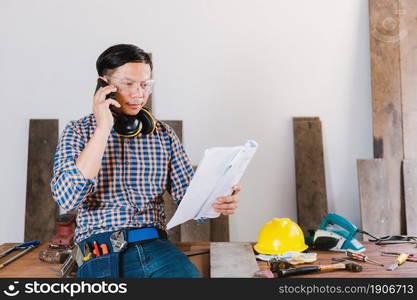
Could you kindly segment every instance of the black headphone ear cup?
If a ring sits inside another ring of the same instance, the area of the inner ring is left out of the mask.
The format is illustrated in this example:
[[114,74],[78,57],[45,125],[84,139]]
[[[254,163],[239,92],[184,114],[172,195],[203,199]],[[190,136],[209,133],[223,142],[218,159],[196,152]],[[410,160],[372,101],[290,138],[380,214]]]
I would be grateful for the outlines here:
[[156,126],[156,122],[154,118],[150,112],[146,109],[144,108],[143,107],[139,113],[138,112],[138,117],[142,124],[142,128],[141,132],[143,135],[147,135],[152,133],[155,130]]

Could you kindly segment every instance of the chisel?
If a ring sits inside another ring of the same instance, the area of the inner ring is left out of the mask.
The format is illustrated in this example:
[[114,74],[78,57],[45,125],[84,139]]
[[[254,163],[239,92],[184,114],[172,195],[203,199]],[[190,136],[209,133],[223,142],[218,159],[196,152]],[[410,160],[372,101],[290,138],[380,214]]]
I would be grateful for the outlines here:
[[401,253],[397,258],[394,263],[395,264],[390,265],[387,269],[389,271],[393,271],[400,265],[404,263],[407,259],[409,255],[405,253]]

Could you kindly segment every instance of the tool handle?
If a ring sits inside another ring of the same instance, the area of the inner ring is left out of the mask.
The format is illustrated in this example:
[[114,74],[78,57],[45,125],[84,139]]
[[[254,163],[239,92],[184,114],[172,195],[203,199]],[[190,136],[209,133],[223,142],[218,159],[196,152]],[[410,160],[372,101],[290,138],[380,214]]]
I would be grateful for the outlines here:
[[366,261],[367,256],[362,253],[350,251],[349,250],[345,252],[348,257],[354,259],[361,261]]
[[9,264],[15,260],[22,256],[37,246],[33,245],[31,245],[21,252],[10,258],[4,262],[0,265],[0,268],[2,268]]
[[18,248],[26,248],[30,246],[36,246],[40,245],[40,241],[36,240],[32,240],[34,241],[25,242],[15,247]]
[[94,248],[93,253],[96,257],[100,256],[100,249],[97,242],[95,240],[94,242],[94,246],[93,246]]
[[338,263],[336,264],[324,265],[320,266],[320,271],[326,271],[333,270],[344,269],[346,268],[346,264],[342,263]]
[[278,270],[277,275],[278,273],[278,277],[287,277],[296,275],[307,274],[316,272],[320,270],[320,267],[318,266],[305,266],[307,267],[302,267],[290,269],[282,270]]
[[408,258],[408,254],[404,253],[401,253],[396,260],[396,263],[399,265],[403,264],[407,259]]

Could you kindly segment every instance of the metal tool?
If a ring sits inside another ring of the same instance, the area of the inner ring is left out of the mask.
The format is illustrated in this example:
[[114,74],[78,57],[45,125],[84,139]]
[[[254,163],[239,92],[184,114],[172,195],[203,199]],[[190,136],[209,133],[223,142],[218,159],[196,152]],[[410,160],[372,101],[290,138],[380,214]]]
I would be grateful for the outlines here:
[[355,260],[367,262],[377,265],[382,266],[384,266],[384,264],[380,262],[370,259],[368,256],[363,253],[362,253],[349,250],[344,252],[347,256],[348,257]]
[[274,258],[270,260],[267,263],[270,270],[270,271],[275,273],[279,271],[277,270],[288,269],[294,267],[293,265],[288,262],[288,260],[280,258]]
[[15,250],[20,250],[24,249],[23,251],[17,254],[0,264],[0,269],[4,267],[12,262],[25,254],[40,244],[40,241],[32,241],[24,243],[14,246],[0,253],[0,257],[2,257],[10,253]]
[[[383,252],[385,251],[381,252],[381,255],[384,256],[398,256],[402,254],[398,252]],[[410,253],[406,261],[415,262],[417,262],[417,258],[414,254]]]
[[110,237],[110,239],[113,249],[114,252],[120,252],[124,250],[127,245],[127,242],[123,231],[115,231]]
[[59,275],[63,278],[66,278],[75,270],[77,265],[76,261],[72,255],[69,255],[68,257],[62,266],[59,271]]
[[346,258],[337,258],[333,257],[331,260],[335,262],[347,262],[345,261],[357,263],[358,262],[352,259]]
[[[343,217],[334,213],[329,213],[322,221],[318,230],[316,230],[314,235],[313,242],[313,247],[318,250],[344,251],[348,249],[361,252],[365,250],[365,247],[354,237],[358,232],[358,228],[349,221]],[[340,228],[332,227],[327,225],[336,225]]]
[[390,265],[387,269],[389,271],[394,271],[397,267],[405,262],[409,256],[409,255],[405,253],[401,253],[397,258],[394,263],[395,264]]
[[0,258],[3,257],[8,254],[15,250],[24,249],[32,245],[37,246],[40,244],[40,241],[38,241],[34,240],[36,241],[31,241],[22,243],[18,245],[13,246],[8,249],[7,249],[1,253],[0,254]]
[[304,267],[288,269],[284,270],[278,270],[277,275],[278,273],[278,277],[289,277],[289,276],[305,274],[313,273],[321,271],[344,270],[350,271],[353,272],[361,272],[363,269],[361,265],[351,262],[353,263],[346,263],[348,264],[340,263],[328,265],[308,266]]
[[95,256],[88,242],[84,242],[84,258],[83,256],[82,261],[86,261],[94,257],[95,257]]

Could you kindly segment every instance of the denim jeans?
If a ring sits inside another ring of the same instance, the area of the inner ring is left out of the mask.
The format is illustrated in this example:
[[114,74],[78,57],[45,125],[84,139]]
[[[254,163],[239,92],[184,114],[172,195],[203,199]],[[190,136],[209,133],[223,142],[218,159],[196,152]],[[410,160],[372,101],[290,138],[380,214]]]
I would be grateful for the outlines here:
[[[119,254],[118,269],[119,277],[126,278],[198,278],[202,276],[199,271],[195,266],[186,256],[167,239],[154,239],[140,242],[129,243],[126,249]],[[97,264],[92,261],[88,263],[94,269],[90,271],[88,277],[107,277],[105,273],[109,273],[105,267],[107,259]],[[106,243],[111,251],[109,239],[111,233],[103,233],[105,234],[92,235],[86,240],[92,245],[95,240],[100,244]],[[110,263],[114,264],[113,255]],[[110,269],[115,270],[114,265]],[[80,247],[84,246],[82,241]],[[80,277],[79,273],[76,277]],[[96,268],[101,270],[95,270]]]
[[135,243],[130,244],[126,250],[120,255],[120,277],[131,278],[172,278],[176,277],[185,278],[197,278],[201,277],[199,270],[195,266],[185,255],[168,240],[160,239],[156,239],[151,241]]

